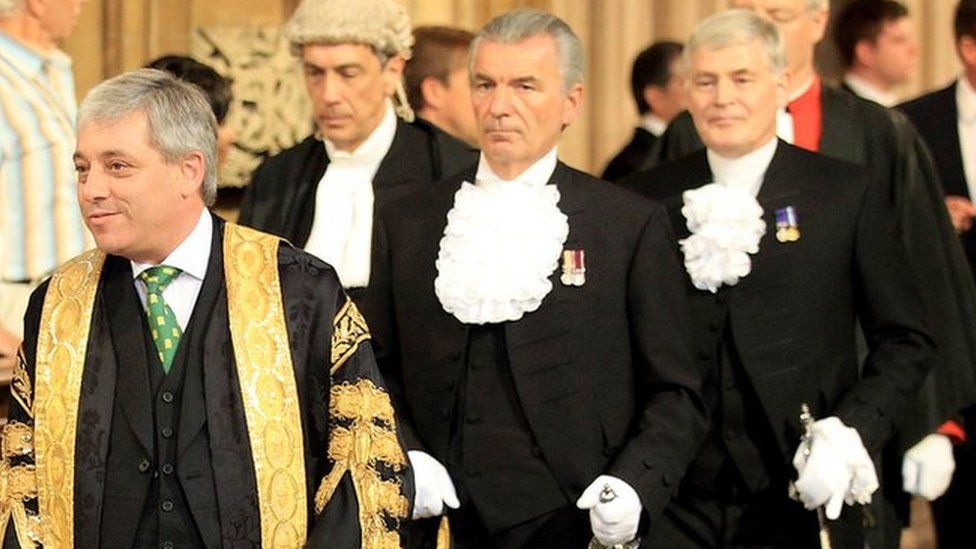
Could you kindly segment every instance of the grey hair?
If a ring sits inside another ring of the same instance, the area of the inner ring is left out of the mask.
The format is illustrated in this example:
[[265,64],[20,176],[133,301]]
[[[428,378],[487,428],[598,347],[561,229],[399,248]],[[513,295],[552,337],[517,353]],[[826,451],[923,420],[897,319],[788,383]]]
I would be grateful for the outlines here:
[[703,20],[692,31],[682,55],[683,64],[686,71],[690,68],[693,54],[703,48],[714,49],[737,45],[749,44],[755,40],[759,40],[770,68],[774,74],[780,74],[787,66],[785,50],[779,32],[775,25],[767,21],[749,9],[732,9],[715,14]]
[[6,17],[12,14],[23,6],[24,0],[0,0],[0,18]]
[[580,40],[567,23],[558,17],[540,10],[521,9],[502,14],[489,21],[477,34],[471,44],[469,58],[469,73],[473,74],[474,57],[482,40],[506,44],[518,43],[533,37],[545,34],[553,38],[560,64],[560,71],[563,81],[563,93],[567,92],[575,85],[583,82],[585,67],[585,56]]
[[180,80],[166,72],[154,69],[139,69],[122,74],[99,84],[90,91],[81,103],[78,113],[78,129],[95,122],[115,122],[135,112],[144,112],[148,118],[148,141],[169,163],[178,162],[193,152],[199,152],[204,156],[205,167],[202,191],[204,202],[208,207],[214,204],[217,188],[217,124],[213,111],[203,93],[195,86]]

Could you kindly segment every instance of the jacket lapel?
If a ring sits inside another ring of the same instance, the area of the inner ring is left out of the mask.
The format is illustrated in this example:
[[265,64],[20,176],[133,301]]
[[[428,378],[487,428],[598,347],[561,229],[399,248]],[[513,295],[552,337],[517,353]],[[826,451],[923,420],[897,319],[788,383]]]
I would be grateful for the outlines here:
[[148,455],[155,455],[153,438],[152,411],[152,398],[149,376],[149,364],[146,346],[146,318],[134,285],[130,263],[126,260],[110,255],[106,260],[106,277],[103,295],[120,297],[120,301],[109,315],[109,326],[118,367],[118,390],[116,394],[123,412],[140,444]]
[[[841,91],[835,90],[826,86],[822,86],[821,96],[822,116],[822,129],[818,153],[836,158],[853,159],[852,151],[860,151],[864,148],[862,143],[863,129],[858,126],[849,103],[858,99]],[[864,164],[866,159],[862,159],[859,163]]]

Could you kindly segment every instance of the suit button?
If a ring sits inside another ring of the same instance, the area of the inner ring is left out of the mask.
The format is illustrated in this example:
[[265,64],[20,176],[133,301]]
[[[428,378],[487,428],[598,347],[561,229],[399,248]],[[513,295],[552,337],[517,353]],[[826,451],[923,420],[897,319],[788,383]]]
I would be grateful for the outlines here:
[[454,390],[456,386],[456,382],[452,380],[450,381],[445,382],[444,386],[445,390],[450,391]]
[[162,511],[166,512],[170,512],[174,509],[174,505],[172,501],[167,500],[162,502],[161,507]]
[[161,470],[164,475],[171,475],[174,471],[174,467],[172,464],[168,463],[162,466]]
[[441,411],[441,419],[446,420],[450,419],[450,410],[448,407],[444,407]]
[[171,438],[173,434],[173,430],[169,427],[165,427],[161,429],[161,435],[165,438]]
[[542,458],[542,453],[541,449],[537,445],[533,445],[531,449],[531,453],[534,457],[538,458]]
[[469,469],[465,471],[465,475],[470,478],[475,478],[479,476],[480,476],[480,471],[476,469]]
[[175,546],[174,546],[173,542],[172,542],[167,541],[162,544],[162,549],[174,549]]
[[141,473],[145,473],[149,471],[151,467],[151,463],[148,460],[144,459],[139,462],[138,468]]
[[466,421],[467,423],[472,425],[480,423],[481,419],[482,418],[478,415],[474,414],[467,416]]
[[712,356],[711,352],[706,350],[699,350],[698,355],[699,359],[704,360],[709,360],[713,357]]
[[727,299],[727,295],[723,293],[724,294],[720,294],[716,297],[716,301],[721,304],[722,304],[726,303]]
[[730,440],[738,438],[738,433],[735,429],[729,428],[725,430],[724,435],[725,438]]
[[453,362],[459,361],[462,357],[462,353],[459,351],[454,351],[448,355],[448,359]]
[[709,329],[711,333],[716,333],[719,331],[720,325],[718,321],[712,321],[709,325]]
[[168,404],[173,402],[174,398],[174,396],[171,392],[167,391],[166,391],[162,393],[161,397],[163,401],[164,402]]

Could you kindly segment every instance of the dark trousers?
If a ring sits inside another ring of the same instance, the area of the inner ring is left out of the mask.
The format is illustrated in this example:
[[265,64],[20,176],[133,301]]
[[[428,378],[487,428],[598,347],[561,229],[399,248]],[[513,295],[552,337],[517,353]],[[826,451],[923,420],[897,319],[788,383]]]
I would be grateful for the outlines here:
[[[820,549],[816,512],[805,510],[801,504],[788,498],[786,486],[777,486],[755,494],[747,494],[734,487],[725,487],[712,494],[689,494],[687,490],[681,492],[666,508],[662,517],[651,523],[645,546],[675,548],[733,548]],[[859,527],[850,528],[849,520],[856,520],[859,526],[861,511],[859,507],[845,508],[839,521],[831,524],[831,542],[834,549],[863,549],[863,537]]]
[[[488,531],[474,507],[469,504],[449,514],[453,549],[585,549],[592,536],[587,512],[578,510],[575,506],[569,505],[524,522],[494,533]],[[416,549],[434,549],[436,541],[436,535],[439,518],[421,521],[416,521],[411,529],[411,540],[410,547]]]

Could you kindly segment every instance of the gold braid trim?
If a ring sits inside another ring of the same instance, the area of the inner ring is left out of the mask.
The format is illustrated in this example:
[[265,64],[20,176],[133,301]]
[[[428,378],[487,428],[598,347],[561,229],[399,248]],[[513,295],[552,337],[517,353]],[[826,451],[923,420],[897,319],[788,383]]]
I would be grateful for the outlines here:
[[335,316],[331,346],[331,365],[330,373],[334,374],[358,349],[361,343],[371,338],[366,322],[358,309],[351,299],[347,299],[345,303]]
[[9,526],[9,522],[13,520],[16,536],[19,544],[22,549],[32,548],[40,544],[40,539],[41,524],[38,516],[28,512],[24,503],[37,497],[37,483],[35,466],[27,464],[23,465],[11,466],[9,460],[5,459],[0,462],[0,535],[4,535]]
[[297,388],[285,320],[278,270],[278,238],[227,222],[224,231],[224,261],[231,334],[256,478],[261,524],[262,548],[303,547],[307,534],[307,499],[303,433]]
[[32,428],[26,424],[16,421],[9,421],[3,428],[3,433],[0,439],[0,444],[2,444],[2,458],[5,460],[15,457],[32,456],[34,449],[34,437]]
[[35,374],[34,427],[38,505],[41,537],[46,547],[71,547],[74,539],[73,506],[76,434],[82,377],[96,291],[106,255],[93,249],[63,265],[51,277],[43,306],[38,337]]
[[315,497],[316,514],[321,512],[332,497],[346,471],[350,473],[357,497],[363,549],[398,549],[400,545],[398,526],[407,516],[409,503],[402,493],[399,478],[383,479],[383,469],[399,474],[406,468],[406,458],[398,442],[392,404],[388,394],[366,378],[353,383],[343,383],[332,387],[330,395],[330,422],[335,426],[330,433],[329,458],[334,464],[330,473],[321,483]]
[[18,348],[17,359],[17,363],[14,368],[11,384],[11,388],[13,397],[29,417],[33,418],[32,401],[32,389],[26,362],[22,346]]

